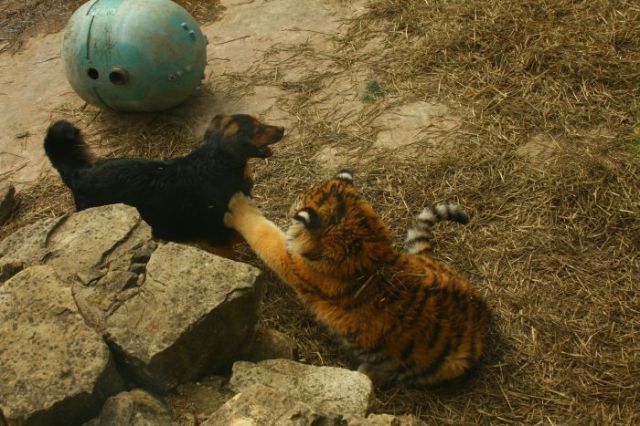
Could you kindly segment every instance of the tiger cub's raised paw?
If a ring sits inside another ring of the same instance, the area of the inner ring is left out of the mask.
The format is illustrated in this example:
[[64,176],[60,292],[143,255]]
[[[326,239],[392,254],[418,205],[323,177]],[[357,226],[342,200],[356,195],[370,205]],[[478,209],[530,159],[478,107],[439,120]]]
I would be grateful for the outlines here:
[[261,215],[260,211],[251,198],[240,192],[238,192],[232,196],[229,202],[228,207],[229,211],[224,215],[224,225],[230,228],[235,228],[239,220],[248,215]]

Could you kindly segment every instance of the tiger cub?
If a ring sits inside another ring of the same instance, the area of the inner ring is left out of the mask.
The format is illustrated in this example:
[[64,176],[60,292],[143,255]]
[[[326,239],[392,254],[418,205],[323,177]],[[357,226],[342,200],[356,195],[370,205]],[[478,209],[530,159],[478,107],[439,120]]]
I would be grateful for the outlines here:
[[441,220],[450,220],[462,223],[468,222],[468,216],[455,205],[441,205],[423,210],[407,235],[405,252],[394,249],[388,230],[371,206],[356,192],[350,172],[342,171],[335,177],[306,191],[290,209],[291,223],[286,234],[264,217],[250,199],[239,193],[231,199],[224,223],[240,232],[259,257],[287,283],[295,289],[299,297],[313,312],[318,319],[341,337],[362,363],[358,369],[380,385],[395,382],[404,382],[415,386],[440,384],[462,377],[481,357],[489,316],[489,312],[483,300],[474,293],[468,281],[449,266],[429,255],[431,227]]

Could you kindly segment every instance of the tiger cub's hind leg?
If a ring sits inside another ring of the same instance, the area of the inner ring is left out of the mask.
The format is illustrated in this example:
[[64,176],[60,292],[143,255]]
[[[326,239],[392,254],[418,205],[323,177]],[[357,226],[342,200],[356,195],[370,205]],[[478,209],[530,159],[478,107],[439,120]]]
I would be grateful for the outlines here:
[[443,220],[447,220],[465,224],[469,223],[469,217],[457,204],[439,204],[433,207],[426,207],[417,217],[412,227],[408,230],[405,242],[405,248],[409,254],[423,254],[430,253],[432,249],[433,233],[433,227],[439,222]]

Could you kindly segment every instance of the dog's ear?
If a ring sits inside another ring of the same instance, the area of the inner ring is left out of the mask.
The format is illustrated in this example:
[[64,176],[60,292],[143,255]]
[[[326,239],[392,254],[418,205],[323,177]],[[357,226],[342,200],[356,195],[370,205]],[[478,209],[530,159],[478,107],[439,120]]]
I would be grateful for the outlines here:
[[240,128],[239,124],[235,121],[231,120],[226,125],[223,130],[223,141],[229,141],[233,140],[237,137],[240,130]]
[[208,138],[210,135],[222,132],[232,121],[232,116],[219,114],[214,116],[209,125],[205,133],[205,138]]

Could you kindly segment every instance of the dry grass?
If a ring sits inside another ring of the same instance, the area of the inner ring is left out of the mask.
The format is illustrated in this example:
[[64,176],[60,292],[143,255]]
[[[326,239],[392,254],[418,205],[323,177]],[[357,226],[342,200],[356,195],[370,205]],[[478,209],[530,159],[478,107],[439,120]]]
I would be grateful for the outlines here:
[[[524,2],[373,0],[368,13],[350,23],[352,29],[340,41],[333,63],[346,68],[365,62],[390,94],[403,102],[426,99],[446,103],[457,108],[466,119],[454,150],[444,157],[401,160],[380,154],[356,175],[360,187],[393,229],[398,241],[412,217],[426,201],[455,199],[474,212],[473,222],[468,228],[443,227],[439,232],[440,255],[455,264],[475,281],[496,311],[499,335],[485,366],[474,380],[454,392],[424,392],[393,389],[378,394],[377,411],[415,413],[435,422],[451,424],[504,423],[636,424],[640,419],[639,401],[640,381],[640,297],[637,290],[640,277],[640,155],[633,143],[640,83],[640,10],[630,2]],[[357,143],[367,148],[368,131],[337,130],[336,120],[314,118],[308,101],[331,76],[310,72],[292,92],[291,110],[304,122],[305,142],[273,159],[268,169],[261,169],[257,193],[269,215],[283,225],[288,202],[281,195],[300,191],[319,176],[311,155],[327,144]],[[348,365],[347,357],[300,306],[290,290],[272,286],[267,297],[266,322],[297,337],[305,360],[317,364]],[[539,135],[555,141],[555,148],[541,157],[528,155],[520,148]],[[314,56],[299,47],[296,54]],[[381,45],[369,48],[374,37]]]
[[382,0],[373,2],[370,13],[354,27],[355,35],[374,30],[386,34],[384,53],[371,61],[376,71],[400,92],[415,92],[419,96],[430,95],[472,108],[474,119],[485,126],[491,124],[497,136],[511,141],[526,137],[530,131],[578,136],[595,127],[604,126],[609,129],[627,128],[630,123],[630,112],[636,100],[640,71],[637,66],[640,55],[639,36],[640,10],[635,2],[626,0],[565,1],[555,0],[542,2],[528,1],[427,1]]
[[[497,332],[485,364],[474,378],[458,389],[432,392],[393,389],[377,392],[376,412],[415,413],[434,424],[640,424],[640,149],[637,145],[640,117],[640,9],[633,1],[496,1],[373,0],[367,13],[348,23],[350,30],[337,40],[335,54],[320,59],[333,65],[330,72],[317,65],[319,60],[310,46],[278,47],[266,53],[264,65],[243,75],[220,76],[210,84],[221,97],[244,93],[256,84],[277,84],[288,93],[279,106],[299,120],[270,161],[256,163],[256,195],[268,216],[281,225],[294,194],[321,178],[313,155],[324,146],[340,144],[359,147],[358,155],[368,155],[367,167],[356,169],[357,184],[385,219],[399,242],[412,216],[428,201],[456,200],[472,212],[472,222],[466,227],[443,225],[438,231],[438,255],[454,264],[474,281],[495,311]],[[434,158],[429,151],[408,160],[369,149],[376,132],[368,128],[372,118],[389,106],[424,99],[445,103],[456,109],[465,120],[461,130],[449,136],[457,142],[449,153]],[[106,129],[89,137],[112,155],[170,156],[189,151],[200,139],[190,131],[190,117],[173,112],[124,118],[88,108],[83,111],[65,111],[75,121]],[[303,361],[320,365],[349,365],[348,358],[296,300],[293,293],[274,278],[267,292],[262,321],[296,338]],[[364,63],[381,83],[387,99],[364,105],[355,126],[344,126],[337,112],[319,116],[311,99],[338,73]],[[69,197],[56,178],[43,181],[23,194],[21,209],[1,234],[38,218],[70,210]],[[309,71],[294,82],[273,78],[277,53],[308,63]],[[539,136],[555,141],[551,151],[537,156],[522,148]],[[241,255],[249,262],[257,262],[246,247]],[[197,102],[208,102],[206,91]]]
[[[361,46],[374,34],[382,35],[383,45],[365,58],[386,87],[405,99],[435,99],[459,106],[469,117],[455,153],[425,167],[412,161],[403,168],[380,159],[367,173],[392,167],[396,188],[388,194],[371,193],[371,200],[392,199],[378,204],[380,211],[406,224],[405,198],[416,208],[422,200],[456,199],[476,211],[471,226],[464,230],[447,229],[440,233],[442,254],[473,278],[497,312],[501,339],[498,357],[492,357],[477,379],[460,394],[444,395],[394,390],[379,397],[380,410],[411,410],[442,423],[554,423],[636,424],[640,419],[640,295],[640,155],[633,145],[633,127],[637,126],[640,74],[640,8],[631,1],[547,2],[374,0],[368,14],[353,22],[344,49]],[[557,147],[546,159],[518,155],[518,148],[539,134],[558,140]]]
[[[437,252],[471,277],[496,312],[500,341],[492,346],[488,360],[475,379],[453,393],[393,390],[377,393],[378,412],[411,412],[442,423],[467,424],[506,422],[522,423],[633,424],[640,420],[637,404],[640,379],[640,344],[638,337],[640,302],[638,294],[640,231],[639,204],[640,163],[623,150],[593,151],[576,157],[573,147],[562,152],[541,170],[515,155],[496,154],[495,150],[480,143],[465,146],[425,170],[424,163],[411,161],[401,162],[380,158],[356,176],[357,184],[391,225],[398,243],[412,215],[428,200],[458,200],[474,213],[469,227],[442,227],[437,234],[440,245]],[[320,365],[349,365],[347,357],[302,308],[291,291],[280,286],[270,286],[266,297],[265,322],[297,338],[304,361]],[[275,161],[261,174],[259,191],[270,216],[283,225],[287,202],[278,194],[295,192],[308,184],[295,175],[288,178],[287,158]],[[302,162],[296,173],[313,177],[313,167]],[[620,164],[606,160],[614,157]]]
[[0,7],[0,53],[7,51],[14,53],[20,49],[28,38],[37,32],[53,32],[61,30],[69,17],[76,8],[83,4],[84,0],[5,0]]

